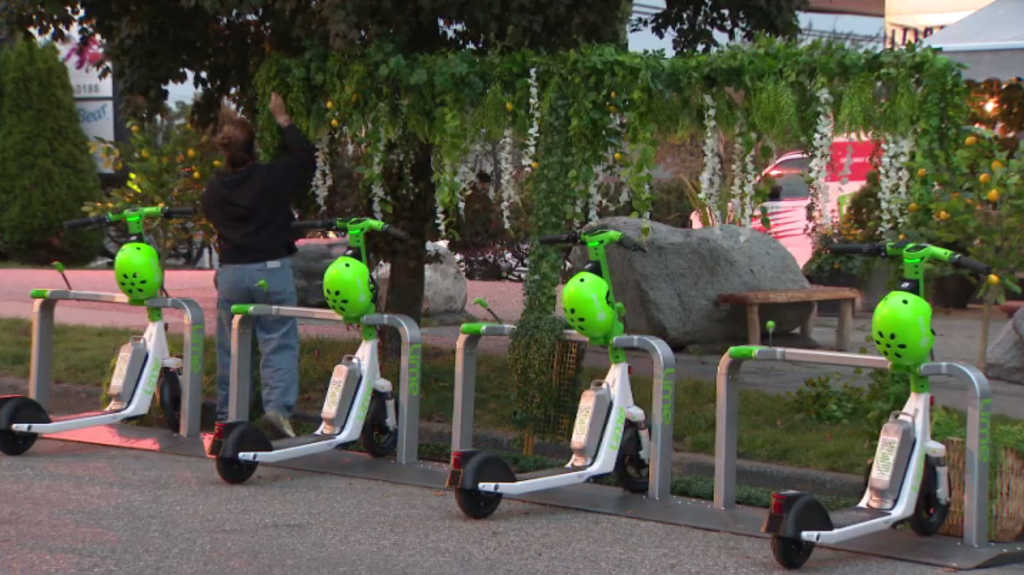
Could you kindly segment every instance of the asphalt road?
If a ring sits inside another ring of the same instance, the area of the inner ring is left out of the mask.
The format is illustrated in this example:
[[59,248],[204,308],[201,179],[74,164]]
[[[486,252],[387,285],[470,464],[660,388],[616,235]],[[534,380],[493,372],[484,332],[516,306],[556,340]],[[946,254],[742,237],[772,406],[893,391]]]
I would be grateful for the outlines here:
[[[631,573],[664,574],[713,573],[717,575],[783,573],[772,560],[764,540],[506,501],[492,518],[478,523],[463,517],[447,492],[377,482],[262,467],[254,481],[242,486],[222,485],[209,461],[147,452],[43,440],[27,456],[0,458],[0,575],[173,573],[177,575],[223,573],[311,575],[352,573],[438,575],[469,574],[580,574]],[[802,572],[840,574],[939,574],[942,569],[819,549]],[[986,574],[1022,575],[1024,567],[990,569]]]

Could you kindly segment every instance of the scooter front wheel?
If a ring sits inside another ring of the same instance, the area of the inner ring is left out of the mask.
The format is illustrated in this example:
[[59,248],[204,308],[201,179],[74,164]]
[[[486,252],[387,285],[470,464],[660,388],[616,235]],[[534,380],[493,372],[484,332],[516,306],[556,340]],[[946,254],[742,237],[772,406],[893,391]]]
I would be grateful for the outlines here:
[[180,429],[181,400],[182,392],[179,378],[176,372],[170,369],[166,369],[162,375],[160,384],[158,388],[158,399],[165,421],[167,428],[175,434],[179,433]]
[[938,482],[938,469],[928,458],[919,490],[919,494],[914,512],[909,521],[912,531],[921,536],[930,536],[939,532],[947,518],[950,508],[950,502],[943,503],[939,501],[936,491]]
[[216,461],[216,468],[219,476],[228,484],[240,484],[245,482],[254,474],[258,467],[259,462],[244,462],[234,458],[225,458],[217,456]]
[[489,516],[495,512],[500,504],[503,496],[497,493],[488,493],[482,492],[476,489],[457,489],[455,492],[455,499],[460,510],[467,516],[473,519],[483,519]]
[[643,460],[641,456],[641,444],[638,427],[630,421],[625,426],[614,470],[614,474],[619,485],[625,490],[631,493],[647,493],[649,488],[649,463]]
[[387,425],[387,407],[384,395],[374,392],[367,413],[367,417],[360,435],[360,444],[367,453],[376,458],[387,456],[396,451],[398,440],[397,418],[398,414],[398,403],[395,399],[396,425],[395,429],[389,429]]
[[814,543],[798,540],[777,535],[773,535],[771,542],[771,548],[773,556],[779,565],[787,569],[798,569],[804,565],[810,557],[814,548]]

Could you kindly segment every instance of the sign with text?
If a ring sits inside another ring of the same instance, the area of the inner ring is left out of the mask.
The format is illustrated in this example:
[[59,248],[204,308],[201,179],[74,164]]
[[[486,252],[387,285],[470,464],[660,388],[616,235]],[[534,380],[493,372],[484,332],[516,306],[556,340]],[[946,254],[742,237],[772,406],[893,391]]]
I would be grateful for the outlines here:
[[[76,100],[76,107],[81,128],[86,135],[93,141],[99,138],[109,141],[113,140],[115,135],[114,112],[114,100]],[[106,166],[100,150],[97,150],[94,154],[98,172],[106,174],[114,173],[113,168]]]

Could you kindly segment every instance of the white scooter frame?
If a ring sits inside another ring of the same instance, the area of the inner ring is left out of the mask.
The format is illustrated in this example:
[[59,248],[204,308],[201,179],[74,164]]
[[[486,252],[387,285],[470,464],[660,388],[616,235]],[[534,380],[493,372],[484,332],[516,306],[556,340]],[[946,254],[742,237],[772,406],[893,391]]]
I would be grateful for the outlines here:
[[[583,483],[594,477],[608,474],[613,471],[627,420],[637,424],[641,430],[639,434],[641,445],[640,457],[647,464],[650,459],[650,438],[645,425],[646,417],[642,409],[634,404],[629,377],[629,364],[624,362],[612,365],[602,385],[609,389],[611,396],[611,411],[604,427],[596,456],[582,461],[575,455],[563,468],[570,471],[557,475],[529,479],[513,482],[480,482],[476,488],[482,492],[515,495],[550,489]],[[581,403],[574,429],[574,442],[581,432],[585,433],[592,415],[585,404]]]
[[[915,511],[927,457],[946,458],[946,449],[944,445],[931,439],[931,423],[930,415],[931,393],[911,393],[899,418],[913,423],[915,442],[895,506],[883,516],[830,531],[805,531],[801,533],[801,540],[814,543],[833,544],[887,529],[893,525],[911,517]],[[871,478],[888,478],[880,467],[887,456],[891,457],[892,453],[883,453],[884,443],[879,441],[871,471]],[[947,473],[938,473],[936,495],[942,504],[948,503],[950,496]],[[867,488],[856,508],[871,509],[871,489]]]
[[[162,369],[167,368],[173,369],[180,373],[183,364],[181,358],[170,357],[166,336],[166,323],[162,318],[151,321],[141,339],[144,344],[147,355],[144,366],[140,372],[131,398],[127,405],[114,399],[103,411],[54,418],[53,423],[17,423],[10,426],[11,431],[39,434],[50,434],[116,423],[144,415],[149,412],[157,387]],[[122,354],[119,358],[112,385],[117,385],[118,375],[122,378],[129,358]],[[133,335],[133,342],[138,339]]]
[[[356,441],[361,434],[373,391],[394,395],[392,382],[380,377],[378,355],[378,339],[362,341],[353,359],[360,371],[357,390],[352,400],[352,409],[345,421],[344,427],[338,433],[330,434],[324,421],[312,437],[298,438],[316,442],[290,447],[285,447],[268,452],[258,451],[240,452],[237,457],[239,461],[271,463],[333,450],[340,445]],[[342,382],[332,378],[331,387],[325,398],[324,410],[331,408],[336,409]],[[394,398],[386,400],[387,412],[387,426],[389,430],[396,430],[398,425]],[[374,381],[373,385],[367,385],[366,381]]]

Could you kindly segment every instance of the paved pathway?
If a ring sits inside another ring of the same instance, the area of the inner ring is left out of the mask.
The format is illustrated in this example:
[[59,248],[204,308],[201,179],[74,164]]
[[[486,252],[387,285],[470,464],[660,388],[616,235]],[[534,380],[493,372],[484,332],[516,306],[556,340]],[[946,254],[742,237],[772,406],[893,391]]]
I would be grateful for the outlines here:
[[[611,573],[754,575],[782,573],[770,557],[768,541],[606,515],[592,514],[509,501],[491,519],[481,522],[466,519],[456,508],[449,492],[379,482],[263,467],[253,483],[236,487],[221,483],[208,460],[44,440],[28,454],[17,458],[0,456],[0,481],[5,495],[0,502],[0,575],[175,573],[179,575],[222,573],[313,575],[364,574],[396,575],[529,574],[589,575]],[[819,549],[801,572],[860,575],[941,575],[946,569]],[[1022,575],[1024,568],[1016,566],[983,571],[987,575]]]

